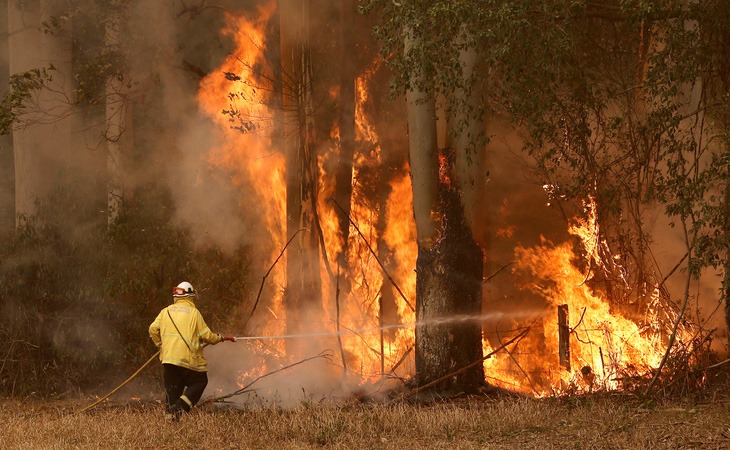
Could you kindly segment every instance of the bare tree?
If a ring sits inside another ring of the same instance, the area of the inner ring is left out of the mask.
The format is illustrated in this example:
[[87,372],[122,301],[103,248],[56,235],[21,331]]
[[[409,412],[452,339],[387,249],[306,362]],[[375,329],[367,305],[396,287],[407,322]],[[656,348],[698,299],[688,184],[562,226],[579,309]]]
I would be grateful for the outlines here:
[[288,81],[283,87],[286,141],[287,235],[291,236],[302,228],[308,231],[299,235],[287,250],[287,281],[285,299],[287,310],[287,328],[290,333],[305,331],[311,322],[322,316],[316,312],[321,309],[321,290],[317,206],[317,177],[318,173],[312,85],[312,70],[311,51],[309,43],[310,0],[279,0],[281,43],[282,73],[289,74]]

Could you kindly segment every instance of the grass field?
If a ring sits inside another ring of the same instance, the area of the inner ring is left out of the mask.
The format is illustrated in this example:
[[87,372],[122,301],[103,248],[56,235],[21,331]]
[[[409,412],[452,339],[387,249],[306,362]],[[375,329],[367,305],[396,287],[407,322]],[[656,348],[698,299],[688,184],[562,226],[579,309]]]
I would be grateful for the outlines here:
[[3,400],[0,404],[0,448],[181,448],[202,449],[233,448],[341,448],[345,449],[410,448],[730,448],[730,396],[720,391],[701,400],[676,400],[662,403],[646,402],[630,396],[614,394],[596,394],[570,398],[489,400],[481,398],[464,399],[427,406],[402,403],[390,406],[361,404],[340,406],[313,404],[302,404],[294,408],[261,408],[242,411],[204,406],[174,423],[164,421],[163,406],[153,403],[106,403],[87,413],[73,415],[89,401]]

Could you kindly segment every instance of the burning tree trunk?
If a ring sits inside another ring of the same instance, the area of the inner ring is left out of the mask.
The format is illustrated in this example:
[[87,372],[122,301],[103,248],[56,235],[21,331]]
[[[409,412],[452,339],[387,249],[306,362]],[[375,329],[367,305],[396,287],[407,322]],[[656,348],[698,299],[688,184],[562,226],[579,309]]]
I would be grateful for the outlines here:
[[[440,186],[440,201],[439,210],[445,223],[438,241],[431,249],[420,247],[418,252],[416,292],[417,299],[416,312],[418,322],[425,322],[416,329],[416,368],[418,385],[430,382],[479,360],[482,356],[482,340],[481,325],[478,321],[438,324],[439,319],[454,316],[478,316],[481,312],[481,281],[483,266],[483,253],[473,238],[464,215],[458,190],[454,186],[443,182]],[[484,383],[483,366],[477,365],[472,369],[461,374],[444,385],[444,389],[456,388],[468,391],[475,390]]]
[[340,25],[342,52],[340,72],[339,119],[340,145],[335,177],[335,184],[336,188],[333,195],[334,200],[341,206],[344,212],[338,215],[338,222],[340,234],[343,238],[343,248],[338,258],[338,262],[343,272],[347,275],[347,244],[349,232],[349,219],[352,190],[352,180],[353,160],[356,134],[355,127],[355,92],[354,25],[355,3],[351,0],[340,0]]
[[291,84],[284,89],[284,108],[291,116],[286,118],[285,128],[286,134],[287,235],[292,236],[298,229],[306,229],[289,247],[287,255],[287,285],[285,299],[287,307],[287,329],[291,334],[309,330],[307,326],[321,317],[321,284],[319,268],[319,242],[317,230],[317,157],[315,141],[314,111],[312,97],[312,68],[308,34],[309,10],[309,0],[280,0],[281,40],[283,71],[291,76]]
[[[480,359],[482,354],[481,327],[472,323],[439,323],[439,320],[458,315],[477,315],[481,313],[481,282],[483,262],[481,251],[475,242],[466,221],[457,185],[451,183],[450,166],[453,162],[453,153],[443,156],[441,168],[443,177],[439,178],[439,161],[433,100],[417,88],[415,83],[407,92],[410,161],[418,245],[416,292],[416,319],[421,325],[416,326],[416,381],[420,385],[439,379]],[[485,382],[482,365],[477,366],[443,383],[441,389],[446,390],[454,389],[475,390]],[[415,43],[408,32],[406,51]]]

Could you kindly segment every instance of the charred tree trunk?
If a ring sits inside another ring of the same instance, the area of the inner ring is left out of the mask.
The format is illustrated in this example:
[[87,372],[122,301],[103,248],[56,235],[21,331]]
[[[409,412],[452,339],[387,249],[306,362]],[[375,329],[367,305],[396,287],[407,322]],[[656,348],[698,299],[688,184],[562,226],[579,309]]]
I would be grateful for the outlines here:
[[317,177],[318,172],[315,138],[314,110],[312,96],[312,69],[308,35],[309,23],[309,0],[280,0],[282,64],[283,71],[291,76],[292,84],[284,90],[284,106],[289,115],[285,120],[286,140],[287,229],[287,235],[291,236],[301,229],[305,229],[287,249],[287,284],[285,298],[287,309],[287,332],[294,333],[310,331],[312,324],[321,321],[321,289],[319,251],[319,242],[317,230]]
[[349,219],[352,190],[352,176],[354,149],[356,137],[355,124],[355,79],[356,75],[354,53],[354,17],[356,5],[352,0],[340,0],[340,34],[342,54],[340,72],[339,119],[340,145],[335,178],[335,190],[333,198],[343,209],[345,213],[337,215],[340,234],[343,238],[343,248],[338,257],[338,262],[344,274],[348,273],[347,253],[349,229]]
[[[443,217],[444,226],[441,237],[432,249],[419,248],[417,261],[416,306],[417,321],[424,323],[416,328],[416,360],[417,384],[422,385],[460,369],[482,358],[482,336],[481,323],[476,318],[481,312],[481,283],[483,268],[483,253],[473,238],[462,207],[459,190],[454,186],[442,181],[440,188],[440,211]],[[475,391],[484,384],[483,365],[478,365],[442,384],[441,391]],[[467,316],[475,318],[469,321],[439,323],[440,319],[454,317]]]
[[[418,246],[416,293],[416,319],[420,324],[416,326],[416,382],[421,385],[437,380],[480,359],[482,354],[481,327],[479,323],[460,322],[440,322],[453,316],[481,314],[481,282],[483,263],[481,250],[474,241],[466,219],[457,187],[447,181],[453,179],[450,168],[453,163],[453,153],[446,155],[448,161],[441,167],[445,176],[440,179],[434,102],[425,92],[412,88],[406,94],[408,112],[409,150]],[[477,366],[440,384],[439,391],[474,391],[484,384],[483,366]],[[415,43],[410,30],[406,30],[406,52]],[[424,75],[418,74],[415,81]]]

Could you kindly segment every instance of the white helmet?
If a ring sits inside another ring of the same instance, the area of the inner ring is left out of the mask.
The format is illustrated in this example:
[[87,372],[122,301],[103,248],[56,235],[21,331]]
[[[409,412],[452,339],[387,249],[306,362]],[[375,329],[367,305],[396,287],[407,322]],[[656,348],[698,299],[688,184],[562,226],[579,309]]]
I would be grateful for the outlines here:
[[195,296],[196,293],[192,285],[188,282],[181,282],[178,286],[173,288],[173,297],[179,298],[180,297],[184,297]]

